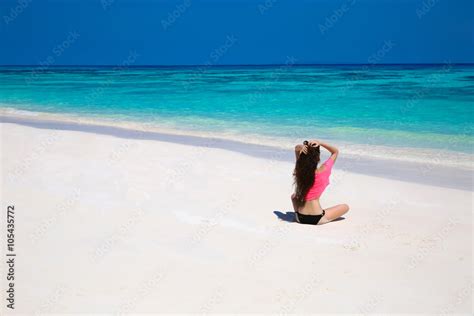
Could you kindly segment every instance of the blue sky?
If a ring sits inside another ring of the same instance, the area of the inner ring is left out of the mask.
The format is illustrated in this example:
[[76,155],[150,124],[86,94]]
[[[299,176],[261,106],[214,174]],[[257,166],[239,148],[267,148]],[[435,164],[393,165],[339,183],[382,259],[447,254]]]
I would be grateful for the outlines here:
[[291,1],[277,0],[243,1],[229,0],[185,0],[177,1],[121,0],[0,0],[0,65],[116,65],[120,64],[153,65],[284,64],[290,57],[298,63],[440,63],[448,61],[455,63],[474,63],[474,0],[335,0]]

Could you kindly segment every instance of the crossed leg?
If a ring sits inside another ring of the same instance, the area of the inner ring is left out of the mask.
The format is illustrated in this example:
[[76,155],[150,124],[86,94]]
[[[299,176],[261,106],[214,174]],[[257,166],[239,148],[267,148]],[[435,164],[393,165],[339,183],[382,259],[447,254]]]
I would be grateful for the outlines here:
[[319,220],[318,225],[324,224],[332,221],[340,217],[345,214],[349,211],[349,206],[346,204],[341,204],[325,209],[325,215]]

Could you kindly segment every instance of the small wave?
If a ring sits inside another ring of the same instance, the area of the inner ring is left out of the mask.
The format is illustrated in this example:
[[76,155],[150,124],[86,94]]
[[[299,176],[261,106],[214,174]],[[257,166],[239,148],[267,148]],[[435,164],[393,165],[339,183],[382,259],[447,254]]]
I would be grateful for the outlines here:
[[[189,129],[168,119],[161,118],[151,122],[130,121],[128,117],[81,116],[28,111],[5,107],[0,109],[0,114],[20,117],[34,117],[38,119],[69,122],[81,124],[91,124],[124,128],[128,129],[162,133],[172,135],[192,136],[235,141],[247,144],[266,146],[274,149],[279,152],[291,151],[296,144],[303,141],[295,137],[273,136],[275,137],[254,133],[244,132],[237,130],[227,131],[224,126],[218,130],[201,130],[197,128]],[[394,146],[388,146],[372,144],[363,144],[346,141],[338,135],[341,131],[338,127],[338,131],[334,130],[328,141],[336,143],[344,155],[357,158],[367,158],[406,162],[422,163],[440,167],[445,166],[473,170],[474,154],[454,151],[448,149]],[[392,131],[390,136],[405,137],[404,131]],[[358,132],[364,134],[369,132],[347,127],[353,134]],[[451,135],[441,135],[447,139],[453,135]],[[379,134],[383,136],[381,131]]]
[[36,117],[41,115],[41,113],[37,112],[28,111],[24,110],[20,110],[11,108],[4,108],[3,111],[7,114],[19,115],[26,116],[31,116]]

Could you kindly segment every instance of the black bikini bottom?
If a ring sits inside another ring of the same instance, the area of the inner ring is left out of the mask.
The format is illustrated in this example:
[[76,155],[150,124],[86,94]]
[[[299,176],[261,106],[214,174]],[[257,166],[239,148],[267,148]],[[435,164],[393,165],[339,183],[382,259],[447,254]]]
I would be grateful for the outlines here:
[[295,213],[297,222],[302,224],[306,224],[317,225],[321,219],[325,214],[325,210],[323,210],[322,214],[318,215],[309,215],[301,214],[298,212]]

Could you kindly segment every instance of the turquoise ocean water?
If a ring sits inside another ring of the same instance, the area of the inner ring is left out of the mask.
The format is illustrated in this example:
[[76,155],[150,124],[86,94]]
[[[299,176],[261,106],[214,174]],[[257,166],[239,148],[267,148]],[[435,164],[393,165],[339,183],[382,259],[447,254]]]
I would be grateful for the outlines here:
[[[206,133],[214,136],[223,135],[261,143],[269,142],[284,145],[294,141],[309,138],[321,138],[341,143],[357,153],[357,147],[368,151],[378,149],[379,153],[400,158],[400,153],[415,156],[432,155],[438,151],[450,151],[458,154],[468,163],[474,151],[474,65],[438,65],[296,66],[287,65],[277,66],[174,67],[54,67],[48,68],[0,67],[0,107],[7,112],[18,113],[43,112],[111,121],[146,123],[157,127],[194,133]],[[400,149],[391,153],[383,148]]]

